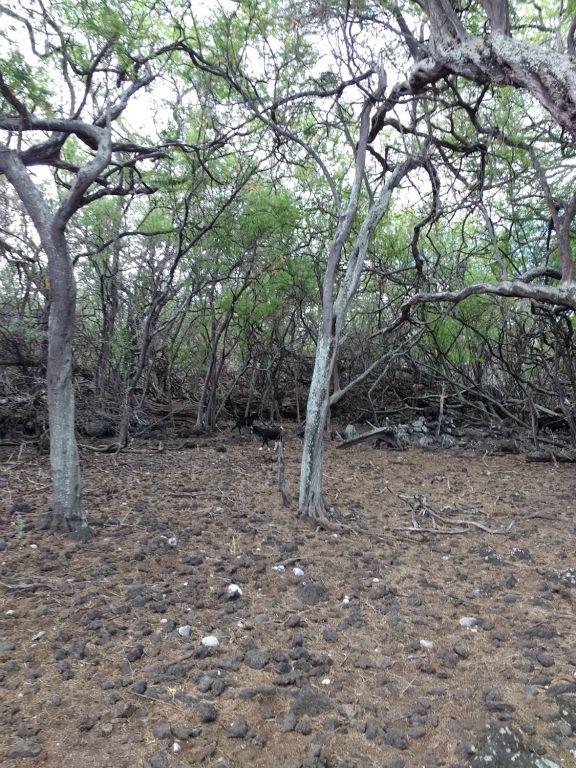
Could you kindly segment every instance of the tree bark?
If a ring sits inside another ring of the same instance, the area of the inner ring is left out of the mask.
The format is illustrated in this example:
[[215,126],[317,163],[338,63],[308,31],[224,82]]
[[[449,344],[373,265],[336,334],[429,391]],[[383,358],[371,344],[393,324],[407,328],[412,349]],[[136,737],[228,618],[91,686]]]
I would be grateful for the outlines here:
[[48,514],[44,524],[52,530],[77,531],[82,529],[82,538],[89,537],[85,515],[81,503],[81,486],[78,450],[75,432],[75,402],[72,365],[73,361],[72,347],[76,302],[76,286],[73,268],[63,231],[57,231],[44,245],[48,254],[51,299],[48,332],[47,391],[50,438],[50,454],[53,488],[53,508]]

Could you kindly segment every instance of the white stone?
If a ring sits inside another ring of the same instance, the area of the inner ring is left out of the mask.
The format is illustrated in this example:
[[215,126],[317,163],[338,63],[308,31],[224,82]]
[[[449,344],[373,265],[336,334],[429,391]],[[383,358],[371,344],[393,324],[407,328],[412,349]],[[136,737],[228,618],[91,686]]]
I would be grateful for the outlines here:
[[460,618],[459,621],[460,626],[469,629],[475,628],[478,623],[478,619],[475,617],[469,617],[465,616]]
[[215,648],[219,646],[219,640],[213,635],[209,635],[202,638],[201,643],[204,647]]
[[240,587],[236,584],[233,583],[228,586],[227,591],[228,595],[231,597],[237,597],[242,596],[243,593]]
[[283,573],[285,570],[285,566],[283,565],[274,565],[273,567],[272,565],[272,570],[279,573]]
[[420,639],[420,644],[421,648],[428,650],[433,649],[435,644],[431,641],[423,639]]
[[304,572],[301,568],[297,567],[295,567],[294,566],[293,571],[294,576],[299,577],[300,577],[304,576]]

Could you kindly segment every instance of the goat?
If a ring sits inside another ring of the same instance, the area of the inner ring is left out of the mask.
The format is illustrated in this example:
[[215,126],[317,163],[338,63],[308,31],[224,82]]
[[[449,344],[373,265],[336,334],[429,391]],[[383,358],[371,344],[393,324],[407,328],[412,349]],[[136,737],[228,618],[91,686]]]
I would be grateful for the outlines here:
[[232,427],[231,431],[238,429],[239,433],[241,434],[242,427],[247,427],[252,428],[253,423],[257,418],[257,414],[251,413],[247,415],[241,415],[236,417],[235,425]]
[[275,443],[274,449],[276,450],[278,443],[283,442],[283,427],[260,427],[256,425],[251,425],[251,433],[262,438],[262,443],[261,450],[264,446],[268,446],[269,441],[273,440]]
[[537,429],[538,431],[567,432],[570,430],[570,425],[563,412],[556,411],[554,415],[550,414],[538,415],[537,420]]

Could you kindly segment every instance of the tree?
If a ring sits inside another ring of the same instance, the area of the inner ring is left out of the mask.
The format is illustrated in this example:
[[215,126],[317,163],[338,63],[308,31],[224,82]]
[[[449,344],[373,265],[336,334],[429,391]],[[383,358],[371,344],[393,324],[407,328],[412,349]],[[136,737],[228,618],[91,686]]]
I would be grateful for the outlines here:
[[[525,91],[546,109],[560,128],[571,136],[576,135],[576,68],[573,58],[576,23],[572,22],[568,31],[566,49],[561,40],[561,24],[551,22],[549,37],[542,42],[542,25],[532,22],[516,26],[531,30],[541,39],[536,42],[520,37],[515,31],[515,20],[525,21],[523,4],[500,0],[485,0],[468,4],[463,10],[448,0],[415,0],[428,22],[430,34],[428,41],[418,38],[400,12],[395,12],[400,33],[415,60],[409,76],[394,86],[377,111],[370,130],[369,142],[373,142],[389,120],[389,113],[405,98],[430,97],[432,102],[439,84],[446,82],[453,84],[458,77],[483,86],[508,87]],[[530,298],[534,300],[576,309],[576,285],[574,281],[574,260],[567,242],[567,233],[575,215],[576,198],[573,194],[568,203],[554,200],[540,167],[540,181],[556,230],[561,261],[561,283],[552,285],[538,284],[535,280],[549,274],[549,270],[531,271],[519,279],[502,281],[496,285],[481,284],[466,287],[463,291],[421,294],[412,297],[404,306],[403,319],[407,317],[411,307],[419,303],[436,300],[459,301],[472,293],[486,292],[504,296]],[[468,106],[461,100],[459,105],[474,115],[476,108],[472,102]],[[539,167],[538,158],[533,151],[532,158],[535,167]],[[571,144],[560,135],[559,144]],[[493,135],[503,138],[495,126]]]
[[[75,429],[72,346],[76,299],[76,282],[67,237],[67,227],[77,210],[104,196],[152,192],[135,170],[139,161],[156,159],[161,155],[156,146],[144,146],[130,137],[115,136],[112,130],[132,99],[159,75],[152,64],[161,54],[154,36],[138,41],[139,54],[130,53],[131,26],[151,32],[150,9],[111,3],[88,12],[73,4],[48,11],[41,6],[32,10],[16,4],[2,8],[4,19],[10,18],[11,43],[0,74],[0,130],[5,138],[0,148],[0,170],[16,192],[35,227],[48,262],[50,305],[48,336],[47,382],[53,503],[45,523],[53,530],[75,531],[83,539],[91,535],[81,503],[81,483]],[[29,170],[40,166],[51,169],[56,186],[51,191]],[[63,90],[53,84],[60,74]]]

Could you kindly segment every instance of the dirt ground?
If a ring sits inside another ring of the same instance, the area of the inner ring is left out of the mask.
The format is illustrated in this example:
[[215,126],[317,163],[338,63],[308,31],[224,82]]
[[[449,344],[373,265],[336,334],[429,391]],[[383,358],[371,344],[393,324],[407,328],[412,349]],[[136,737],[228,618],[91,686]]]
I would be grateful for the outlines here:
[[[3,454],[0,473],[0,767],[91,768],[114,766],[253,768],[400,768],[473,765],[487,735],[507,727],[531,750],[562,766],[576,766],[575,500],[576,466],[527,463],[523,457],[457,451],[393,451],[362,444],[343,451],[327,443],[325,474],[326,499],[352,514],[345,533],[316,530],[296,519],[296,504],[285,510],[278,493],[275,457],[249,438],[227,432],[185,449],[166,443],[161,453],[154,442],[135,444],[119,457],[82,451],[85,505],[96,536],[87,546],[36,531],[34,525],[50,503],[47,457]],[[301,443],[294,435],[286,439],[287,488],[296,497]],[[217,649],[201,645],[208,635],[219,639]]]

